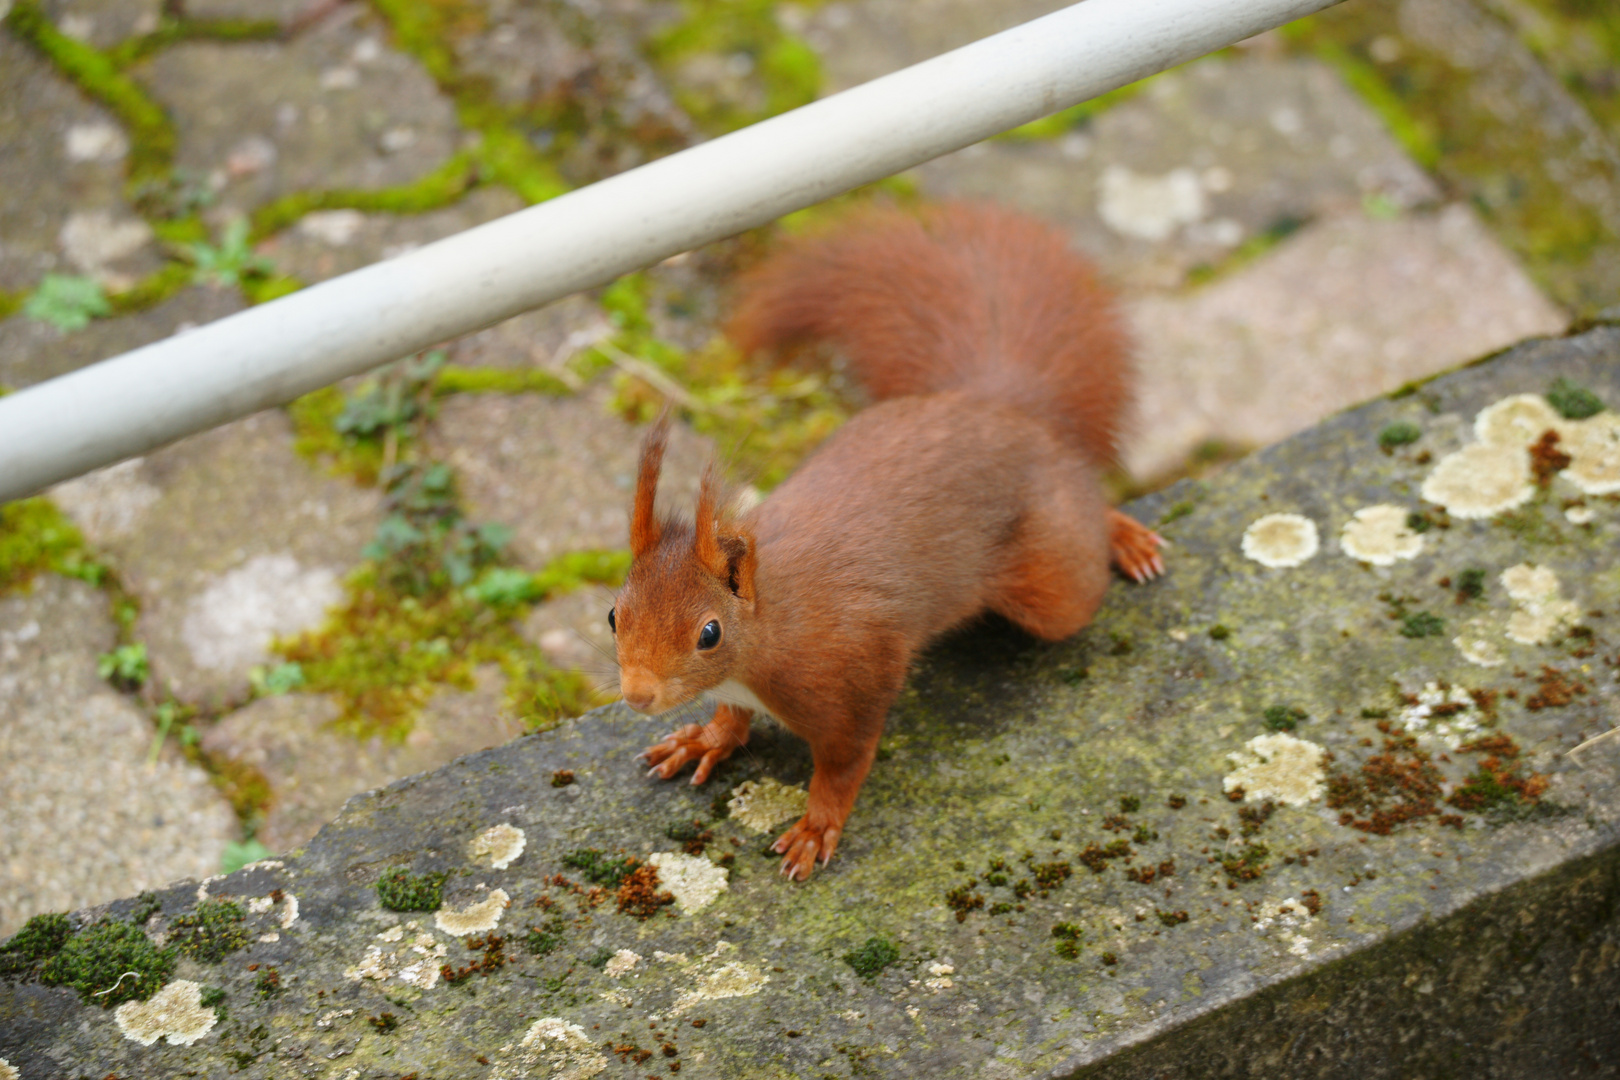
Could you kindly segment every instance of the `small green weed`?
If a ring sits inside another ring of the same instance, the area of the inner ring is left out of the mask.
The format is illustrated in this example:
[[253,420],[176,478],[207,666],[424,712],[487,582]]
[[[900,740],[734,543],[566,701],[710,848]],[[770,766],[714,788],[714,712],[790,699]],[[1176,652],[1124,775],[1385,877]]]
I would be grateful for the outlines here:
[[274,853],[257,839],[249,839],[244,841],[227,843],[221,857],[220,873],[230,874],[252,863],[270,858]]
[[119,689],[128,692],[136,690],[145,684],[150,674],[146,648],[143,642],[117,646],[112,652],[99,655],[97,665],[98,674]]
[[869,981],[900,959],[900,950],[895,942],[885,936],[871,936],[862,945],[844,954],[842,958],[861,978]]
[[217,247],[200,241],[179,245],[182,253],[193,266],[193,279],[196,283],[226,288],[238,288],[249,278],[267,278],[275,271],[272,263],[267,259],[254,253],[249,237],[250,227],[246,218],[234,218],[224,226]]
[[90,277],[47,274],[26,301],[22,309],[25,316],[69,332],[85,328],[93,318],[104,317],[111,314],[112,308],[101,285]]

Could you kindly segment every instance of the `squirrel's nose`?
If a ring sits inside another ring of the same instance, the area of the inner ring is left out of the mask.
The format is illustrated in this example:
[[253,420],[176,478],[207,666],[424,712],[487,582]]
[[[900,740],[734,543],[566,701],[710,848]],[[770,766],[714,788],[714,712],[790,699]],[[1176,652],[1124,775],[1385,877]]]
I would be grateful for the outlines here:
[[621,671],[620,679],[622,699],[632,708],[641,712],[648,712],[657,698],[658,681],[646,672],[638,669],[626,669]]
[[623,691],[623,700],[634,709],[644,712],[648,710],[654,699],[654,694],[640,691],[635,692]]

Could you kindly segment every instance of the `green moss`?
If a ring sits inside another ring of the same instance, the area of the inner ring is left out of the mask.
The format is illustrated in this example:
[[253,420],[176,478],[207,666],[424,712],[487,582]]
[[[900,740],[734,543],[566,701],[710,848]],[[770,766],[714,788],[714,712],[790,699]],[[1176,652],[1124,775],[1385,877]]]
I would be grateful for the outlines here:
[[433,386],[433,393],[442,396],[457,394],[501,394],[540,393],[558,397],[570,395],[574,389],[562,379],[548,371],[529,368],[516,369],[449,366],[439,372]]
[[[722,134],[814,101],[823,80],[816,52],[781,25],[774,0],[680,0],[681,18],[648,40],[644,51],[671,84],[676,101],[709,134]],[[702,53],[727,58],[743,57],[753,66],[746,80],[752,92],[724,94],[686,78],[685,63]]]
[[1295,730],[1299,722],[1307,719],[1307,713],[1296,707],[1277,704],[1265,708],[1263,715],[1265,727],[1272,732],[1283,732]]
[[555,951],[563,942],[567,922],[562,917],[554,917],[537,926],[530,926],[523,942],[527,951],[536,956],[545,956]]
[[639,861],[633,858],[613,856],[595,848],[582,848],[566,853],[561,860],[563,865],[580,871],[587,880],[594,884],[616,888],[639,866]]
[[184,262],[169,262],[159,269],[147,275],[126,290],[113,294],[108,298],[112,314],[121,315],[148,309],[167,300],[193,281],[195,273],[194,268]]
[[251,215],[251,239],[257,241],[292,225],[311,212],[344,209],[376,213],[417,214],[439,209],[457,201],[477,184],[478,172],[471,154],[464,151],[454,155],[436,169],[407,184],[378,189],[341,189],[290,193],[259,208]]
[[1380,431],[1377,442],[1382,450],[1389,452],[1397,447],[1415,442],[1422,437],[1422,429],[1410,422],[1400,421],[1388,425]]
[[1444,635],[1445,629],[1445,621],[1431,613],[1424,611],[1402,616],[1399,632],[1402,636],[1409,638],[1419,638]]
[[246,946],[250,938],[243,925],[245,914],[241,906],[230,900],[217,899],[202,901],[194,911],[175,917],[170,926],[170,942],[183,953],[200,962],[217,963],[230,953]]
[[1223,641],[1227,640],[1231,637],[1232,631],[1228,627],[1223,624],[1214,624],[1208,631],[1208,636],[1212,639],[1218,641]]
[[1459,600],[1472,600],[1481,598],[1484,594],[1485,589],[1486,571],[1481,568],[1468,568],[1459,573],[1456,580],[1456,589]]
[[1525,0],[1521,3],[1494,7],[1492,12],[1508,20],[1520,39],[1608,131],[1620,130],[1620,88],[1613,75],[1620,62],[1620,10],[1606,0]]
[[1390,133],[1415,161],[1427,169],[1433,169],[1440,164],[1442,156],[1441,144],[1434,119],[1421,115],[1409,107],[1412,103],[1391,87],[1377,67],[1359,54],[1329,38],[1313,32],[1311,27],[1284,27],[1283,33],[1310,44],[1317,57],[1328,63],[1380,118]]
[[894,940],[881,936],[871,936],[862,945],[844,954],[842,958],[861,978],[870,981],[900,959],[900,951]]
[[0,977],[17,977],[29,974],[41,963],[58,953],[73,933],[72,921],[66,913],[32,915],[16,934],[0,946]]
[[445,872],[413,874],[403,868],[384,872],[377,882],[375,888],[379,901],[384,908],[399,912],[436,911],[442,904],[442,887],[449,874]]
[[1540,503],[1533,503],[1520,509],[1501,513],[1491,520],[1493,524],[1506,530],[1520,543],[1526,545],[1560,546],[1566,543],[1568,539],[1562,530],[1546,516]]
[[39,572],[53,572],[80,579],[99,586],[107,576],[106,568],[91,557],[77,528],[45,497],[36,497],[0,504],[0,596],[29,584]]
[[163,18],[155,30],[127,39],[106,52],[109,62],[119,68],[124,68],[174,45],[191,41],[238,42],[276,40],[282,37],[283,29],[279,23],[271,20],[183,18]]
[[144,643],[130,643],[115,647],[113,651],[99,656],[97,664],[98,675],[112,683],[116,688],[128,692],[136,691],[147,682],[150,672],[146,649]]
[[1549,404],[1567,419],[1584,419],[1603,411],[1605,406],[1601,399],[1585,387],[1575,384],[1561,376],[1553,381],[1545,396]]
[[125,1001],[145,999],[162,987],[173,971],[176,950],[156,948],[142,930],[126,922],[108,921],[93,925],[72,936],[41,968],[40,980],[51,985],[65,985],[77,990],[86,1004],[110,1008]]
[[[1284,240],[1295,233],[1307,223],[1305,219],[1291,215],[1283,215],[1258,232],[1246,238],[1234,249],[1216,263],[1202,263],[1191,268],[1188,274],[1188,282],[1195,285],[1209,282],[1247,266],[1275,248]],[[1201,446],[1206,457],[1216,460],[1223,458],[1230,451],[1218,440],[1210,440]]]
[[24,292],[12,292],[0,288],[0,321],[9,318],[20,310],[26,301],[28,294]]
[[148,180],[163,180],[170,172],[176,144],[175,132],[166,115],[135,81],[124,75],[109,57],[86,44],[58,32],[35,0],[16,0],[4,21],[13,34],[39,51],[86,94],[113,113],[128,130],[132,144],[127,163],[127,176],[132,186]]

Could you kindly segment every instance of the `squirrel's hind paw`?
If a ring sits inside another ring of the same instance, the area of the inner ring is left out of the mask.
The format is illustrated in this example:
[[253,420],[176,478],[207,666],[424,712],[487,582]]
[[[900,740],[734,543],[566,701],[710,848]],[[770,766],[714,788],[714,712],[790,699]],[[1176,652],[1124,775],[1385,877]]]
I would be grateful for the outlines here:
[[1141,584],[1161,576],[1165,571],[1165,564],[1159,550],[1166,543],[1158,534],[1116,510],[1109,510],[1109,541],[1111,562],[1126,576]]

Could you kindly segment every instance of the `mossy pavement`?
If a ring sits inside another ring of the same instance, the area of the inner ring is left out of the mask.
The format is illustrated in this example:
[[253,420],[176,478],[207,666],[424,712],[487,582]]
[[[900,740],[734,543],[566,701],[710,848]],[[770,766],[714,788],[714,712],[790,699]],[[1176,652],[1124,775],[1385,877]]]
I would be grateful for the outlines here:
[[[168,520],[100,543],[59,530],[46,502],[8,506],[0,538],[0,587],[21,588],[35,571],[80,576],[106,589],[123,644],[148,646],[152,678],[126,693],[177,751],[211,774],[251,832],[297,789],[272,790],[258,770],[202,750],[206,733],[259,697],[287,692],[325,696],[310,712],[355,737],[407,741],[422,710],[468,690],[478,664],[501,670],[501,716],[535,731],[602,700],[602,674],[524,630],[554,597],[622,574],[597,541],[533,559],[474,515],[456,466],[443,489],[424,492],[423,481],[458,452],[435,425],[447,402],[483,395],[558,402],[604,430],[649,419],[666,400],[751,483],[768,490],[857,404],[835,373],[755,368],[713,338],[727,282],[772,240],[763,230],[632,276],[568,309],[566,321],[522,345],[492,330],[448,345],[444,361],[407,363],[311,396],[261,421],[277,431],[278,522],[198,520],[208,469],[179,467],[200,443],[158,456],[77,504],[105,527],[157,505]],[[155,267],[134,280],[105,279],[109,314],[70,334],[22,313],[44,273],[72,270],[47,251],[38,273],[0,297],[0,381],[19,387],[458,229],[810,99],[841,60],[831,49],[843,5],[662,4],[627,13],[396,0],[344,7],[313,24],[168,13],[114,42],[20,0],[5,15],[6,32],[111,119],[127,142],[118,211],[147,223]],[[1324,113],[1398,168],[1443,185],[1439,198],[1474,196],[1484,220],[1549,295],[1575,313],[1603,306],[1614,229],[1597,210],[1568,209],[1554,179],[1539,180],[1500,206],[1471,187],[1483,144],[1509,135],[1469,112],[1486,134],[1443,126],[1397,64],[1343,59],[1383,54],[1366,26],[1323,19],[1285,39],[1227,57],[1211,81],[1232,99],[1279,78],[1309,98],[1331,63],[1383,119],[1386,134],[1336,103]],[[1104,230],[1081,243],[1108,247],[1112,274],[1193,298],[1201,281],[1231,282],[1290,241],[1281,219],[1352,212],[1428,221],[1433,192],[1392,208],[1369,197],[1349,161],[1305,168],[1264,154],[1237,178],[1247,240],[1233,251],[1181,234],[1162,245]],[[330,621],[291,627],[247,620],[255,660],[210,676],[191,646],[223,598],[265,603],[229,571],[292,552],[300,589],[320,570],[341,586]],[[1008,181],[1008,196],[1039,202],[1109,115],[1173,148],[1186,115],[1168,90],[1147,88],[1022,132],[999,146],[1041,164]],[[1604,118],[1611,97],[1586,53],[1613,40],[1603,17],[1560,6],[1552,23],[1484,17],[1515,28],[1579,107]],[[353,180],[286,188],[295,143],[326,102],[347,125],[328,136]],[[201,152],[232,119],[207,116],[208,96],[249,53],[269,76],[263,96],[242,107],[244,141]],[[277,538],[301,514],[378,531],[370,548],[314,558]],[[1555,326],[1544,300],[1509,291],[1499,310],[1531,314],[1403,379]],[[437,120],[411,131],[370,121],[389,85],[430,96]],[[494,485],[542,484],[551,460],[540,442],[519,443]],[[951,192],[950,182],[907,177],[847,201]],[[188,536],[211,538],[188,580],[178,557]],[[300,821],[335,813],[346,792],[326,792]],[[1475,290],[1493,298],[1517,269],[1505,258],[1503,273]],[[27,210],[26,187],[12,187],[3,210]],[[977,15],[935,29],[986,32]],[[228,446],[252,447],[245,428],[218,436]],[[602,486],[619,492],[622,478],[596,463]],[[1340,393],[1295,425],[1351,402]],[[63,122],[44,114],[32,119],[67,140]],[[179,71],[195,73],[195,97],[174,81]],[[827,216],[815,210],[788,223],[798,229]],[[1298,62],[1296,74],[1263,65]],[[354,93],[368,108],[337,104]],[[1256,112],[1260,129],[1282,122]]]

